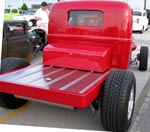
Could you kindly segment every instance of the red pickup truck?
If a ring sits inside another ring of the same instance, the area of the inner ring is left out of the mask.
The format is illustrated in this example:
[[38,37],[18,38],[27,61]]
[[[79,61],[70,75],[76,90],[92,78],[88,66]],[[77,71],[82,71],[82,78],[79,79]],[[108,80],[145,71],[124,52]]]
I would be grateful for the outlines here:
[[[131,123],[135,103],[136,85],[135,76],[128,68],[131,62],[131,52],[136,49],[136,45],[132,41],[132,10],[128,4],[123,2],[113,1],[87,0],[83,1],[73,1],[59,2],[53,5],[49,17],[50,17],[48,37],[48,44],[43,51],[43,63],[26,66],[30,64],[26,61],[18,58],[9,58],[2,60],[1,73],[4,73],[0,77],[0,106],[7,108],[18,108],[27,102],[27,100],[18,98],[18,95],[23,97],[61,104],[71,106],[75,108],[85,108],[91,105],[94,110],[99,110],[101,114],[102,125],[107,131],[123,132],[127,130]],[[143,71],[147,69],[148,49],[147,47],[142,47],[140,52],[137,56],[136,60],[139,64],[139,69]]]

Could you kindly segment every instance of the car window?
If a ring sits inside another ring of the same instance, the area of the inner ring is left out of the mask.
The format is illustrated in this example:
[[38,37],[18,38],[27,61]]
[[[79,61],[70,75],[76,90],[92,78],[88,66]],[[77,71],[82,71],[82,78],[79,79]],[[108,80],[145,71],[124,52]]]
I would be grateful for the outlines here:
[[12,9],[12,13],[18,13],[18,10],[16,9]]
[[138,11],[133,11],[133,15],[136,16],[142,16],[142,12]]
[[6,9],[5,8],[4,13],[10,13],[10,9]]
[[25,11],[23,15],[35,15],[35,12],[37,11]]
[[71,26],[101,26],[103,22],[103,13],[99,11],[70,11],[68,17],[68,24]]
[[25,30],[26,26],[25,28],[25,23],[20,23],[16,24],[12,23],[7,25],[8,29],[9,36],[12,37],[16,37],[17,36],[18,37],[24,35],[26,35],[26,28]]

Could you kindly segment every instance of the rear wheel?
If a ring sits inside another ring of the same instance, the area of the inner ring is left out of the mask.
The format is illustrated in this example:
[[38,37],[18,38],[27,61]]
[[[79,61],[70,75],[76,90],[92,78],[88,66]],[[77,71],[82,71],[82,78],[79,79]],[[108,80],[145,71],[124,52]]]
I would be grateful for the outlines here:
[[148,31],[149,25],[147,25],[146,31]]
[[[28,63],[25,59],[20,58],[10,57],[8,58],[6,58],[2,60],[1,65],[1,70],[0,72],[3,73],[7,72],[21,68],[22,68],[29,65],[29,61]],[[11,109],[15,109],[20,107],[26,103],[27,101],[27,100],[16,98],[13,94],[9,94],[0,92],[0,106],[6,108]]]
[[140,32],[142,34],[144,31],[144,26],[143,26]]
[[147,69],[148,63],[148,47],[146,46],[142,46],[140,50],[139,61],[139,70],[144,71],[148,70]]
[[101,118],[103,126],[106,130],[110,131],[121,132],[125,132],[129,127],[131,123],[134,108],[135,100],[136,86],[135,82],[135,78],[133,73],[129,71],[117,70],[113,70],[110,75],[106,81],[104,85],[104,89],[103,94],[101,108]]

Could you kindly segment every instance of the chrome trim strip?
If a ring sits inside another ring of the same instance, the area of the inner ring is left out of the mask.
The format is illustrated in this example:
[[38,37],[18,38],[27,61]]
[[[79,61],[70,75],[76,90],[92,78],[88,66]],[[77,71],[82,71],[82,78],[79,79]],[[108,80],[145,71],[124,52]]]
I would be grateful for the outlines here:
[[65,74],[66,75],[63,75],[51,81],[45,85],[42,86],[46,86],[54,83],[72,74],[78,71],[79,70],[74,70],[70,72]]
[[109,69],[107,72],[99,77],[93,82],[79,92],[81,94],[82,94],[94,85],[98,82],[111,71]]
[[[34,74],[35,73],[37,73],[45,70],[50,69],[53,67],[51,66],[47,67],[44,67],[43,70],[40,69],[29,74],[26,74],[20,77],[10,80],[10,81],[14,81],[18,79],[21,79]],[[42,68],[42,67],[41,66],[41,68]]]
[[33,81],[34,82],[45,77],[56,73],[61,71],[65,69],[66,68],[60,68],[62,69],[58,69],[52,72],[48,73],[41,77],[37,78],[36,79],[31,81],[32,82],[28,82],[30,85]]
[[88,73],[87,73],[76,79],[70,83],[60,88],[59,90],[64,90],[71,86],[80,81],[88,76],[94,72],[90,72]]
[[[0,75],[0,80],[6,80],[2,78],[9,76],[12,76],[16,74],[18,74],[23,71],[27,69],[19,69],[19,70],[6,73]],[[26,67],[31,69],[32,68],[36,69],[34,68],[37,67],[35,68],[40,67],[43,65],[41,64],[39,65],[32,66],[30,65]]]

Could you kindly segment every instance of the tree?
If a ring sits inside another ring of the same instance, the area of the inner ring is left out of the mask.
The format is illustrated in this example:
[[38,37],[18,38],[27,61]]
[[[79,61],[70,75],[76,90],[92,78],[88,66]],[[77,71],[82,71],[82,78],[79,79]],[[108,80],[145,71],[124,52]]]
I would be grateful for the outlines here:
[[21,10],[28,10],[28,8],[26,4],[24,2],[21,8]]

